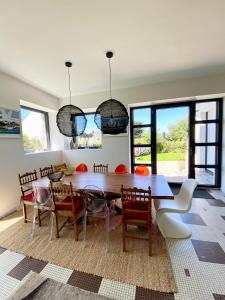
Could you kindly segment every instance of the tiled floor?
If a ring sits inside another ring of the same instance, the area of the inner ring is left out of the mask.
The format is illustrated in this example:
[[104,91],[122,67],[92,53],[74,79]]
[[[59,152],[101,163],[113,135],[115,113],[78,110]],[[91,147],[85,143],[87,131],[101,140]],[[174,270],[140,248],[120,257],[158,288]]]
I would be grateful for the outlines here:
[[131,285],[110,280],[100,277],[64,268],[45,262],[21,255],[5,249],[0,248],[0,299],[4,299],[14,291],[22,281],[26,279],[27,274],[31,271],[39,272],[44,275],[64,283],[66,283],[113,298],[118,299],[127,300],[131,299],[136,300],[160,299],[164,300],[169,299],[181,300],[200,299],[204,300],[208,299],[225,300],[225,198],[223,194],[215,191],[212,195],[218,199],[194,199],[192,209],[190,213],[182,216],[181,220],[192,228],[192,238],[187,240],[177,240],[167,239],[167,244],[171,260],[178,289],[178,293],[174,294],[164,293],[149,290]]

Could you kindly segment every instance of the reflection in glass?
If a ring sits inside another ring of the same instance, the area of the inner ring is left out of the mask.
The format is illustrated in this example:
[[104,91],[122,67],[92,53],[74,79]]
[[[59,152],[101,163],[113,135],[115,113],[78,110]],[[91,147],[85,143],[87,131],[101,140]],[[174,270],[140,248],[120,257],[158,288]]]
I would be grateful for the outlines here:
[[208,124],[196,124],[195,127],[195,142],[198,143],[205,143],[216,142],[216,124],[214,123],[210,123]]
[[204,168],[195,168],[195,177],[198,183],[199,184],[210,185],[214,185],[215,183],[215,169],[213,168],[208,169]]
[[198,146],[196,147],[195,148],[195,164],[200,165],[214,165],[215,163],[216,151],[216,147],[214,146]]
[[212,101],[208,102],[196,103],[196,120],[200,121],[201,120],[212,120],[216,119],[216,103],[215,101]]

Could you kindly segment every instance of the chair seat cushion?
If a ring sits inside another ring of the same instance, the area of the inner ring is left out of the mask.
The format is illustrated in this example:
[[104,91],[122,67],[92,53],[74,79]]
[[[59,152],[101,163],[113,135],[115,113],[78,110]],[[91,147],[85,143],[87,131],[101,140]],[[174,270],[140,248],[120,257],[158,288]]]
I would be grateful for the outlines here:
[[151,216],[149,216],[148,208],[148,204],[144,203],[132,202],[127,202],[123,207],[124,214],[124,218],[126,219],[141,220],[150,221]]
[[[70,197],[66,197],[62,202],[56,202],[55,205],[55,209],[58,210],[73,210],[72,202]],[[74,196],[73,199],[75,211],[76,210],[80,211],[79,210],[83,209],[83,203],[84,205],[83,197],[80,197]]]
[[21,201],[32,202],[33,200],[33,193],[29,193],[29,194],[22,196],[21,197]]

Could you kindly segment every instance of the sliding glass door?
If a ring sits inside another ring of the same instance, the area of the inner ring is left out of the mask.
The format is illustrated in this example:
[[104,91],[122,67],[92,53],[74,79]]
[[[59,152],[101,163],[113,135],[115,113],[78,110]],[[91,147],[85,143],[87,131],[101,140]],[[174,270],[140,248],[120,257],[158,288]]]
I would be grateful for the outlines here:
[[170,183],[181,183],[188,178],[196,178],[200,186],[220,187],[221,181],[221,164],[222,130],[222,99],[212,99],[214,100],[194,101],[172,104],[168,104],[131,108],[131,120],[130,124],[131,142],[131,167],[133,172],[136,166],[143,164],[147,166],[152,174],[160,174],[165,176]]

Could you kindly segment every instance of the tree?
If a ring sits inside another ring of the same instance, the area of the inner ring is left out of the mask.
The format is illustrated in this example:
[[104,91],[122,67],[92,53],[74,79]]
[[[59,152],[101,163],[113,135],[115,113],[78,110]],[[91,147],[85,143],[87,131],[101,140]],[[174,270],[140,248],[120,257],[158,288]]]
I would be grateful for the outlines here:
[[171,141],[182,141],[187,139],[188,135],[188,122],[186,120],[182,119],[175,124],[170,125],[168,129],[168,133],[166,138]]

